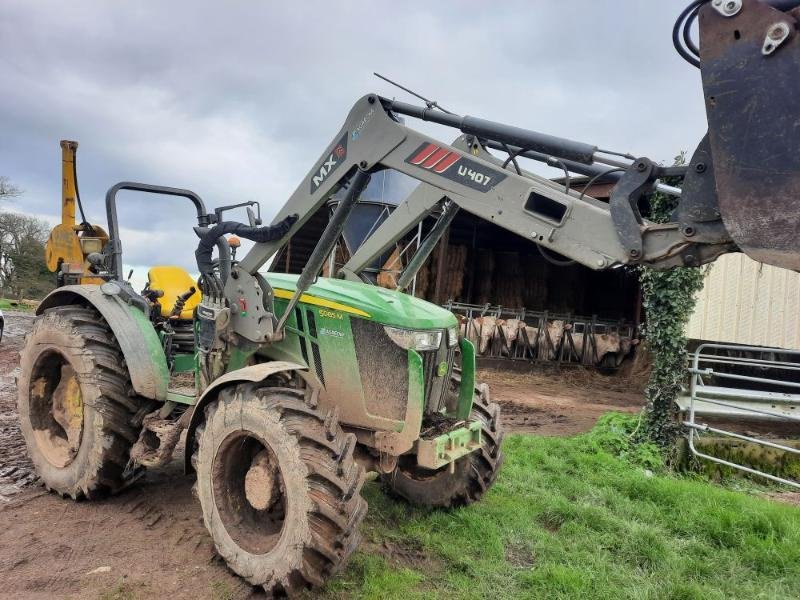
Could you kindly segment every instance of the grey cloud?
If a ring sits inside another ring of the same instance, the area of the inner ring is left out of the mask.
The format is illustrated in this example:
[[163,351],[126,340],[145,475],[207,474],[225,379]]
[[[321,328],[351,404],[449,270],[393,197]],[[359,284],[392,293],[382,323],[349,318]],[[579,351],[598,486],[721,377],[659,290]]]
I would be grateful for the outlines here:
[[[68,3],[5,0],[0,6],[0,169],[27,191],[15,209],[57,215],[60,191],[59,138],[78,138],[81,191],[89,214],[104,222],[103,195],[118,180],[129,179],[193,188],[212,205],[248,199],[262,200],[266,218],[273,215],[315,162],[356,99],[368,91],[403,96],[401,92],[371,77],[372,71],[384,72],[456,110],[666,160],[682,149],[691,150],[705,128],[699,75],[673,52],[670,39],[671,24],[687,0],[654,3],[629,0],[622,2],[425,2],[393,3],[164,2],[108,3],[100,0]],[[146,233],[179,241],[171,251],[191,257],[191,208],[177,201],[151,198],[137,202],[121,199],[121,220],[137,239],[125,245],[127,263],[146,264],[159,258],[160,242],[146,243]],[[420,125],[449,142],[454,133]]]

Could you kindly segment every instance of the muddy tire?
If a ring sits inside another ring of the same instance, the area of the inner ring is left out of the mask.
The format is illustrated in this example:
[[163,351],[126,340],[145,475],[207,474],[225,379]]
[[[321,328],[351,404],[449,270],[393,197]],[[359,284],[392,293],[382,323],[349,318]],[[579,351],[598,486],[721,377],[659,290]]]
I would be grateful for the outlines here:
[[341,569],[360,542],[359,526],[367,511],[367,503],[360,495],[365,471],[354,461],[355,435],[342,432],[335,413],[327,414],[310,406],[302,390],[268,387],[263,384],[244,383],[223,389],[217,401],[207,407],[204,422],[198,429],[193,463],[197,474],[196,492],[201,503],[204,520],[219,553],[233,571],[254,585],[263,586],[268,595],[290,595],[319,586]]
[[415,454],[401,457],[395,470],[382,478],[389,491],[414,504],[430,507],[451,507],[464,506],[480,500],[495,481],[504,460],[501,446],[504,434],[500,414],[500,406],[490,401],[489,387],[485,384],[480,384],[477,389],[470,418],[481,422],[483,444],[482,448],[457,461],[451,474],[448,466],[434,471],[417,466]]
[[36,319],[22,352],[18,382],[18,408],[21,428],[29,454],[46,488],[63,496],[92,499],[118,491],[129,483],[132,473],[126,472],[131,447],[138,437],[139,429],[132,421],[139,405],[133,394],[129,376],[122,353],[108,325],[96,310],[77,306],[60,306],[48,310]]

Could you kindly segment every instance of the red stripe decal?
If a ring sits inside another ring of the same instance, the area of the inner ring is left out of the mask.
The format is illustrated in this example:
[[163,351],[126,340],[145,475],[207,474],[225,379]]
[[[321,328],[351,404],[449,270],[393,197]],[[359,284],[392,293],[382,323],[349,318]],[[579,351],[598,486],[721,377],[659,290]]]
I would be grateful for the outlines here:
[[416,156],[409,160],[410,163],[417,165],[421,163],[429,157],[440,148],[430,142],[426,147],[421,150]]
[[440,161],[446,158],[450,153],[447,149],[440,148],[426,160],[421,166],[424,168],[429,169],[435,165]]
[[454,152],[451,152],[450,155],[445,158],[434,167],[433,171],[440,174],[444,172],[456,162],[460,159],[460,155]]

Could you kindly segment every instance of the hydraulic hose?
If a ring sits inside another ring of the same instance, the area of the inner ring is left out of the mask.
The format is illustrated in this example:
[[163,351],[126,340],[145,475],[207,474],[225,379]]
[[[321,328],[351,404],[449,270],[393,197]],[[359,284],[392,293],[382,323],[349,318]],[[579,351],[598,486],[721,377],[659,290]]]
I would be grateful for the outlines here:
[[214,247],[222,235],[230,233],[257,243],[262,243],[279,239],[286,235],[292,226],[298,219],[298,215],[294,214],[287,217],[277,224],[259,227],[247,225],[237,222],[223,222],[219,223],[200,235],[200,241],[195,253],[198,269],[201,275],[211,275],[213,270],[212,255]]

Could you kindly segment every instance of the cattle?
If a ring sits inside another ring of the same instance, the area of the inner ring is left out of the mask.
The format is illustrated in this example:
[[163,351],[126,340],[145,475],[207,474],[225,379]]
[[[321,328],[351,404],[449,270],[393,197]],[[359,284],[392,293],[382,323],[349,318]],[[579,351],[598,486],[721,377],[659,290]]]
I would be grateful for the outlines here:
[[[583,358],[584,363],[610,368],[617,368],[630,353],[635,346],[639,343],[639,339],[633,339],[627,336],[621,336],[617,331],[600,334],[577,334],[572,336],[575,358],[579,359]],[[583,356],[584,338],[589,338],[593,342],[586,349],[586,356]],[[568,343],[567,352],[572,353],[572,348]]]
[[549,321],[540,335],[539,328],[531,326],[519,318],[503,319],[492,316],[482,316],[471,319],[459,316],[461,335],[475,344],[478,355],[508,356],[519,357],[527,356],[547,360],[554,360],[558,355],[565,331],[570,327],[562,320]]
[[497,331],[498,323],[502,324],[505,321],[492,316],[482,316],[468,319],[459,315],[460,327],[461,336],[472,342],[476,347],[476,351],[478,355],[484,355],[488,353],[491,347],[492,342],[497,335]]

